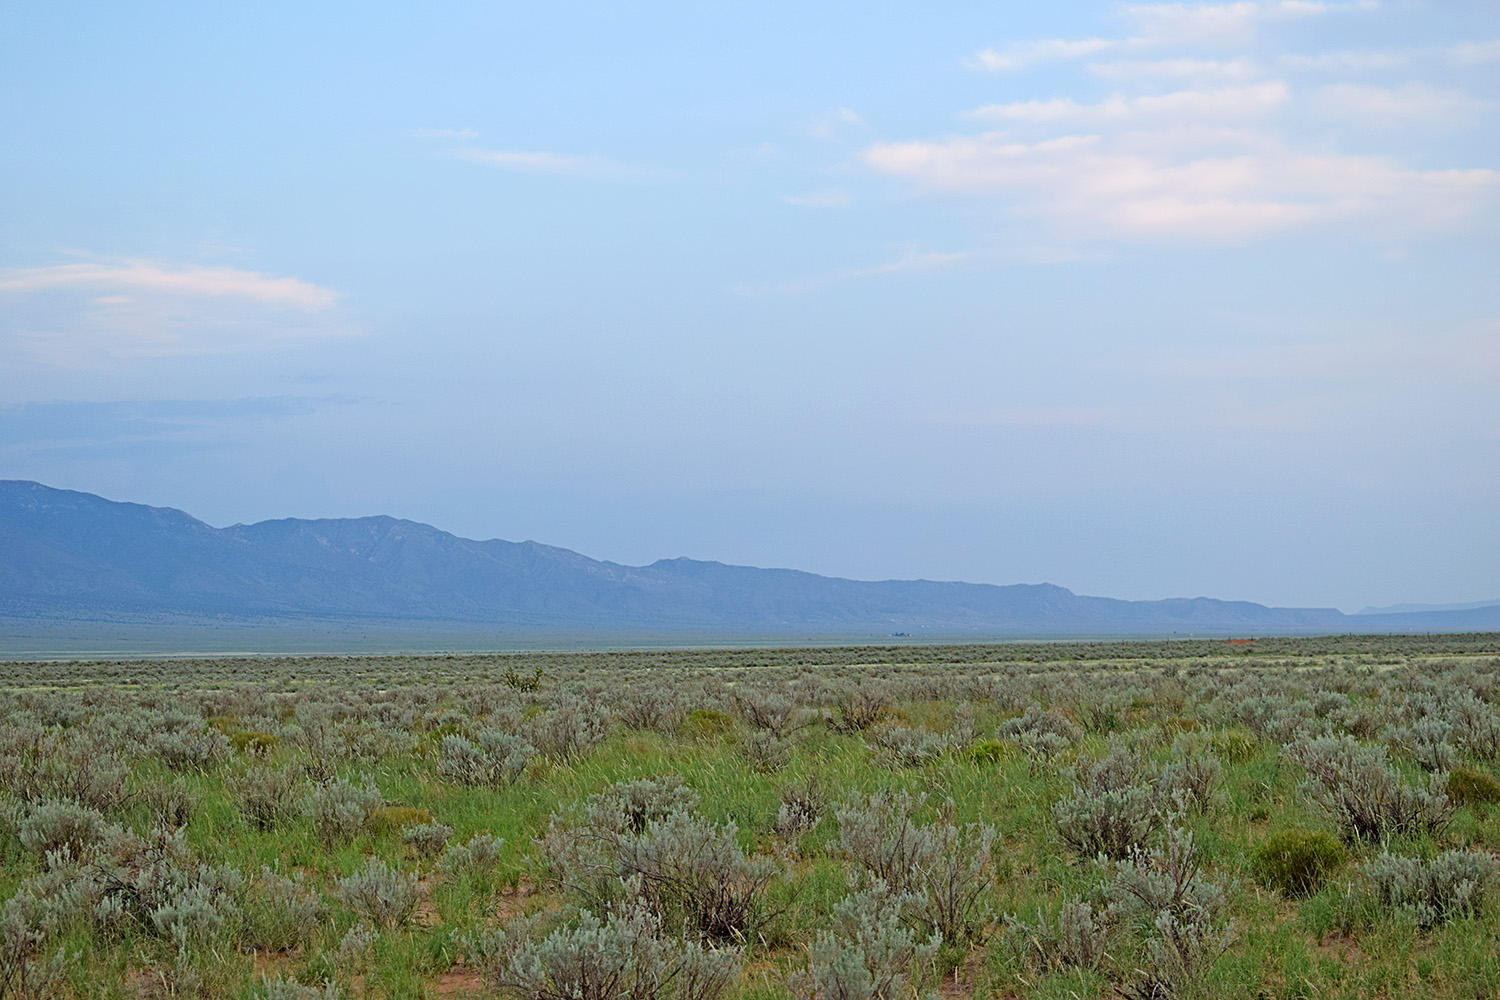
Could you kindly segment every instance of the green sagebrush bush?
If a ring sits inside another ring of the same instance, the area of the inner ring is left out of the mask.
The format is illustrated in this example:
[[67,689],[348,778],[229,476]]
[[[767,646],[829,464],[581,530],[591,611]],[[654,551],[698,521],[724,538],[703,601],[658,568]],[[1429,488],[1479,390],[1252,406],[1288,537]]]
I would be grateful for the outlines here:
[[781,770],[790,762],[792,750],[790,741],[769,729],[757,728],[748,733],[740,742],[740,753],[755,770],[768,773]]
[[1330,834],[1320,831],[1283,830],[1272,834],[1258,844],[1251,853],[1251,867],[1257,878],[1267,886],[1288,896],[1297,897],[1309,895],[1320,889],[1329,875],[1336,871],[1347,861],[1348,853],[1343,844]]
[[303,777],[297,769],[287,767],[279,768],[257,764],[249,767],[242,773],[227,780],[226,785],[236,800],[241,813],[252,827],[261,831],[268,831],[283,826],[303,810],[305,786]]
[[740,953],[736,947],[710,947],[661,933],[661,921],[648,908],[628,906],[615,910],[602,919],[584,910],[573,923],[558,927],[536,940],[529,937],[526,924],[510,929],[491,930],[464,940],[470,960],[490,988],[514,1000],[717,1000],[739,976]]
[[417,875],[391,867],[377,858],[360,871],[338,880],[336,886],[339,897],[359,915],[377,927],[391,927],[406,924],[415,909],[419,896]]
[[351,839],[367,828],[377,812],[384,804],[383,796],[373,784],[368,783],[358,786],[341,777],[322,785],[314,787],[306,803],[306,810],[325,839]]
[[23,890],[0,906],[0,997],[22,1000],[43,1000],[53,995],[70,965],[69,956],[60,951],[49,956],[45,953],[48,934],[45,918],[37,911],[42,907],[34,895]]
[[123,835],[123,830],[111,823],[98,811],[68,800],[41,801],[23,810],[16,832],[23,847],[42,855],[64,849],[79,859],[110,838]]
[[903,922],[899,909],[893,907],[877,892],[854,893],[835,907],[831,929],[820,931],[809,951],[807,968],[791,975],[788,985],[795,1000],[921,1000],[930,996],[938,978],[935,960],[942,936],[933,934],[921,939]]
[[441,863],[441,870],[450,875],[481,875],[490,873],[497,867],[504,840],[487,833],[477,833],[462,845],[450,844]]
[[780,840],[794,849],[801,839],[816,826],[826,811],[828,804],[827,795],[819,781],[814,777],[783,789],[777,816],[772,827],[773,831]]
[[1497,861],[1491,854],[1477,851],[1449,850],[1430,859],[1383,854],[1366,863],[1360,870],[1360,882],[1354,897],[1356,904],[1376,913],[1393,913],[1407,916],[1424,928],[1431,928],[1456,917],[1474,915],[1494,889],[1497,876]]
[[1392,834],[1418,832],[1439,833],[1451,820],[1453,807],[1447,796],[1435,787],[1415,787],[1405,782],[1389,763],[1384,748],[1359,744],[1352,736],[1303,738],[1287,747],[1288,756],[1303,766],[1310,777],[1304,788],[1315,803],[1343,829],[1346,838],[1378,843]]
[[608,735],[611,723],[610,713],[602,702],[588,699],[569,693],[559,695],[548,710],[532,719],[528,725],[527,734],[530,742],[541,756],[555,763],[563,763],[581,758]]
[[327,980],[320,986],[309,986],[292,979],[277,976],[263,978],[256,996],[261,1000],[341,1000],[342,994],[334,980]]
[[537,755],[537,749],[524,738],[490,729],[479,731],[472,740],[458,734],[449,734],[442,739],[437,770],[440,777],[464,785],[497,788],[507,787],[520,779],[528,765]]
[[765,892],[778,870],[769,858],[747,856],[737,843],[735,824],[717,825],[691,811],[697,805],[697,795],[674,776],[622,783],[587,800],[579,816],[555,815],[540,843],[553,882],[576,893],[591,911],[602,912],[620,900],[620,893],[627,889],[661,921],[673,927],[683,926],[711,941],[744,940],[772,917],[765,904]]
[[1043,709],[1033,704],[1028,705],[1023,715],[1006,721],[997,728],[996,735],[1001,739],[1013,742],[1034,761],[1049,762],[1060,753],[1076,745],[1083,736],[1082,728],[1056,709]]
[[323,919],[325,910],[322,898],[297,875],[289,877],[263,866],[259,878],[249,886],[241,906],[240,943],[248,947],[270,951],[286,951],[307,939],[317,930]]
[[1104,908],[1081,900],[1065,900],[1050,913],[1040,913],[1034,922],[1024,922],[1012,915],[1006,916],[1006,934],[1022,962],[1034,968],[1049,970],[1066,968],[1097,969],[1103,966],[1110,953],[1115,933],[1113,915]]
[[983,923],[985,898],[995,879],[992,850],[998,832],[992,827],[980,824],[959,825],[944,816],[928,824],[918,823],[913,816],[924,802],[904,792],[879,792],[869,796],[856,796],[836,811],[840,834],[832,852],[855,862],[866,876],[917,924],[952,941],[968,940]]
[[1074,790],[1055,804],[1053,811],[1059,834],[1069,847],[1087,858],[1101,854],[1111,858],[1120,858],[1144,844],[1156,827],[1158,801],[1154,790],[1143,783],[1139,755],[1122,746],[1116,746],[1105,759],[1080,764],[1067,770],[1074,782]]
[[1226,914],[1230,887],[1215,881],[1205,871],[1192,831],[1169,823],[1163,845],[1149,849],[1133,848],[1125,859],[1117,863],[1102,892],[1112,911],[1141,925],[1147,934],[1146,959],[1125,991],[1126,995],[1144,1000],[1166,1000],[1191,995],[1230,944],[1233,935]]
[[406,827],[403,831],[402,836],[404,843],[423,856],[434,857],[442,852],[453,832],[452,827],[437,822],[423,822]]

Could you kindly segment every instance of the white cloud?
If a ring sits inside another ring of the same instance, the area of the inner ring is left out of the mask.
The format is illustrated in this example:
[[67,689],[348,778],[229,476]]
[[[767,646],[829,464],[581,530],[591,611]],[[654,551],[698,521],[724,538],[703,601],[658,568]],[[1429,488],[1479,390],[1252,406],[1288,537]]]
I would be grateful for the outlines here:
[[[337,292],[294,278],[273,276],[234,268],[189,266],[174,267],[147,260],[125,260],[77,263],[0,270],[0,293],[28,293],[58,290],[94,290],[153,293],[186,297],[241,298],[269,305],[312,311],[327,309],[337,302]],[[107,296],[98,301],[108,302],[113,297]]]
[[454,157],[508,171],[599,179],[627,180],[644,178],[653,175],[649,169],[622,163],[598,156],[535,151],[512,151],[469,149],[462,149],[451,152]]
[[[1339,3],[1310,0],[1241,0],[1227,3],[1128,3],[1119,7],[1120,16],[1135,29],[1131,35],[1121,38],[1045,39],[1017,42],[981,50],[963,61],[968,68],[990,72],[1020,72],[1048,62],[1070,61],[1119,50],[1135,51],[1170,46],[1225,45],[1246,44],[1254,40],[1264,25],[1305,19],[1329,14],[1377,10],[1377,0],[1354,0]],[[1159,75],[1171,75],[1173,62],[1181,63],[1174,69],[1187,71],[1190,60],[1163,60],[1157,68]],[[1106,76],[1114,71],[1124,75],[1138,69],[1127,63],[1104,64]],[[1218,64],[1219,71],[1234,71],[1245,67]],[[1206,74],[1212,70],[1206,62],[1196,68]]]
[[1319,72],[1344,73],[1376,72],[1407,67],[1412,61],[1412,52],[1333,51],[1313,54],[1286,54],[1280,57],[1280,64],[1288,69]]
[[1263,116],[1283,107],[1289,97],[1288,87],[1279,80],[1244,87],[1179,91],[1165,94],[1134,97],[1115,96],[1098,103],[1084,104],[1067,98],[988,105],[966,113],[966,117],[982,121],[1001,122],[1006,121],[1040,123],[1067,122],[1122,122],[1151,117],[1169,118],[1178,121],[1189,119],[1226,119]]
[[1313,225],[1361,220],[1405,233],[1467,221],[1500,190],[1500,174],[1492,170],[1414,170],[1378,157],[1298,153],[1265,136],[1240,136],[1246,150],[1208,152],[1177,135],[1140,132],[1118,136],[1066,135],[1033,142],[1017,142],[997,134],[871,145],[863,158],[872,169],[939,191],[995,199],[1018,213],[1047,220],[1069,235],[1137,240],[1236,242]]
[[852,198],[848,193],[840,189],[826,189],[799,195],[783,195],[782,200],[791,205],[802,207],[819,208],[829,208],[844,207],[852,204]]
[[785,282],[760,285],[740,285],[733,290],[738,294],[749,297],[756,297],[772,294],[802,294],[838,282],[892,275],[903,272],[940,269],[970,257],[966,252],[925,252],[908,248],[895,260],[867,267],[845,268],[808,278]]
[[1342,83],[1325,86],[1316,94],[1316,105],[1324,114],[1381,126],[1422,125],[1454,125],[1474,115],[1483,108],[1482,103],[1457,90],[1439,88],[1419,83],[1410,83],[1394,88]]
[[1465,66],[1483,64],[1493,62],[1500,62],[1500,39],[1486,41],[1462,43],[1454,46],[1449,50],[1450,56],[1454,62]]
[[0,327],[0,343],[32,360],[59,367],[86,368],[125,358],[183,356],[252,351],[290,342],[348,335],[353,332],[334,310],[340,296],[336,291],[298,279],[227,267],[175,266],[146,259],[94,261],[0,270],[0,300],[6,301],[6,320]]
[[1123,16],[1135,26],[1140,42],[1157,45],[1212,44],[1244,44],[1254,39],[1262,26],[1270,23],[1292,21],[1328,14],[1374,10],[1379,5],[1371,0],[1357,0],[1341,3],[1317,2],[1309,0],[1242,0],[1228,3],[1130,3],[1121,8]]
[[432,128],[414,130],[411,134],[413,138],[432,139],[470,140],[479,137],[478,131],[471,128],[456,129]]
[[1122,60],[1091,64],[1088,68],[1091,73],[1108,79],[1125,80],[1152,79],[1225,80],[1244,80],[1263,75],[1263,68],[1252,59],[1242,57],[1227,60],[1180,57],[1150,60]]
[[809,125],[808,134],[814,138],[825,140],[832,140],[838,137],[841,132],[850,128],[862,128],[866,124],[862,116],[849,107],[840,106],[830,111]]
[[1011,72],[1027,69],[1037,64],[1088,57],[1121,45],[1121,41],[1101,38],[1040,40],[1013,44],[1000,49],[985,49],[968,58],[964,63],[971,68],[991,72]]

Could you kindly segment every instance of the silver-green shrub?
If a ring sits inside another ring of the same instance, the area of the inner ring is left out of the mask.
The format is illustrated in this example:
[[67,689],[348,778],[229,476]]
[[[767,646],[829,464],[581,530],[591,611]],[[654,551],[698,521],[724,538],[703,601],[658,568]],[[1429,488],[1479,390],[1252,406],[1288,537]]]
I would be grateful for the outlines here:
[[1146,843],[1157,824],[1158,801],[1154,790],[1143,783],[1140,755],[1117,745],[1103,760],[1082,763],[1067,770],[1074,782],[1074,791],[1055,803],[1053,811],[1059,834],[1066,844],[1080,854],[1089,857],[1100,854],[1118,859]]
[[662,936],[660,919],[642,907],[625,907],[601,919],[586,911],[572,924],[556,928],[538,940],[531,940],[525,928],[492,931],[466,941],[470,962],[479,968],[486,983],[502,996],[519,1000],[717,1000],[739,976],[739,951],[733,947],[709,948],[678,938]]
[[1454,808],[1444,793],[1435,787],[1412,787],[1393,769],[1383,748],[1360,744],[1351,736],[1303,739],[1287,747],[1287,755],[1302,765],[1310,776],[1304,790],[1342,828],[1347,838],[1378,842],[1393,834],[1423,831],[1437,833],[1451,821]]
[[1498,872],[1496,859],[1488,853],[1476,851],[1449,850],[1428,861],[1421,858],[1382,854],[1366,863],[1361,870],[1361,897],[1380,911],[1403,913],[1425,928],[1431,928],[1456,917],[1474,915],[1495,887]]
[[473,741],[459,734],[446,735],[441,742],[437,774],[444,779],[466,785],[501,788],[511,785],[522,776],[527,766],[537,755],[537,750],[524,738],[491,729],[478,731]]
[[367,783],[358,787],[341,777],[313,788],[307,800],[306,810],[325,839],[351,839],[366,828],[374,814],[384,803],[383,796],[373,784]]
[[388,866],[383,860],[375,859],[360,871],[338,880],[336,886],[339,897],[359,915],[377,927],[386,928],[405,924],[415,910],[419,896],[417,875]]
[[835,907],[831,929],[820,931],[810,950],[806,969],[791,976],[788,984],[796,1000],[923,1000],[935,996],[933,989],[938,979],[935,960],[942,936],[936,934],[920,939],[903,921],[900,911],[875,892],[853,894]]

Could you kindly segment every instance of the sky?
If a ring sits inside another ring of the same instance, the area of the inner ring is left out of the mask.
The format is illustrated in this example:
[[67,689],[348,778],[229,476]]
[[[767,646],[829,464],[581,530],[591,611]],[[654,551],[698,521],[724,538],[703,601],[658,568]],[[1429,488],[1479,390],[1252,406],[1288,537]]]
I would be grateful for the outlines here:
[[1223,3],[293,4],[3,3],[0,23],[0,475],[185,510],[211,523],[390,513],[477,538],[533,539],[630,564],[678,555],[855,577],[1058,583],[1081,593],[1130,598],[1198,596],[1337,607],[1500,599],[1500,8],[1489,0],[1241,0]]

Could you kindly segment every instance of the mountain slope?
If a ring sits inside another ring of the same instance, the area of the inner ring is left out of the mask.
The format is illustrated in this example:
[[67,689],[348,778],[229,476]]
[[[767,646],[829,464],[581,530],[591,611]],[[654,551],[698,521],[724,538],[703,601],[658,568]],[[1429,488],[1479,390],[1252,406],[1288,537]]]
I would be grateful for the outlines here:
[[[999,586],[931,581],[853,581],[782,569],[761,569],[674,558],[638,568],[594,560],[569,550],[528,542],[466,540],[421,523],[386,517],[312,520],[284,519],[217,529],[176,510],[124,503],[22,481],[0,481],[0,614],[35,620],[61,617],[177,615],[467,622],[498,628],[675,629],[860,632],[914,629],[1001,632],[1344,631],[1354,620],[1332,609],[1292,609],[1202,598],[1136,602],[1081,596],[1051,584]],[[1434,615],[1361,616],[1366,628],[1397,617],[1407,629]]]

